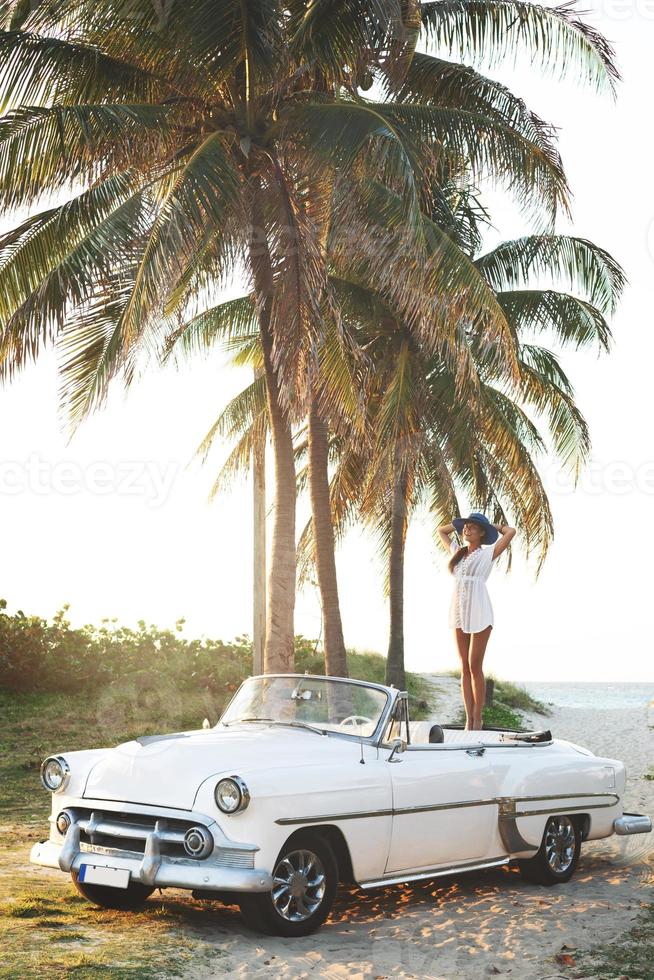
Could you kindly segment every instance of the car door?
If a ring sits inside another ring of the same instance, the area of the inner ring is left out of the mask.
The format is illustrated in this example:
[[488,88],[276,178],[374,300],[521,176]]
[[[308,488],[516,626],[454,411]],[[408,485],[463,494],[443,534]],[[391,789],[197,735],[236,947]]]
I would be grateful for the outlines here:
[[422,869],[503,856],[491,853],[496,842],[498,809],[496,778],[492,764],[485,750],[468,745],[454,747],[443,745],[408,746],[404,752],[394,755],[394,761],[390,762],[393,806],[391,841],[385,873]]

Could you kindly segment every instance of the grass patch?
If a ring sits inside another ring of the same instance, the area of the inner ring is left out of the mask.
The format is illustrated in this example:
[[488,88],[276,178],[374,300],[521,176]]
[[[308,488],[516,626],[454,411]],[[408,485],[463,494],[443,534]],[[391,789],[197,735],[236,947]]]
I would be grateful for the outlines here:
[[218,935],[226,926],[219,924],[217,936],[215,910],[188,897],[166,899],[166,915],[160,914],[161,902],[151,899],[143,911],[132,913],[98,909],[74,892],[65,875],[56,880],[44,877],[28,889],[24,888],[24,872],[9,863],[14,856],[5,852],[0,861],[0,872],[7,897],[0,908],[0,944],[3,950],[0,977],[14,980],[28,976],[86,978],[106,977],[112,980],[152,980],[190,975],[191,969],[222,957]]
[[490,675],[494,682],[494,697],[505,706],[527,712],[533,712],[547,715],[551,715],[551,709],[543,702],[533,697],[525,688],[510,681],[502,680]]
[[525,730],[523,722],[521,718],[512,708],[505,704],[495,701],[492,705],[484,707],[482,714],[484,724],[490,727],[512,729]]
[[654,904],[648,904],[641,910],[635,923],[629,931],[617,941],[575,953],[575,967],[571,969],[571,976],[579,977],[596,976],[610,978],[616,977],[635,978],[642,980],[654,980]]
[[[495,701],[492,706],[485,706],[482,713],[482,724],[488,728],[501,728],[511,730],[525,731],[526,729],[521,717],[510,707]],[[456,720],[455,724],[465,725],[466,717],[464,708],[462,707]]]
[[3,914],[11,918],[23,918],[44,917],[53,914],[51,903],[47,900],[37,896],[28,895],[0,908]]
[[[512,682],[500,679],[492,674],[488,674],[485,679],[492,681],[494,685],[494,701],[500,702],[503,706],[521,711],[539,713],[545,715],[551,715],[551,709],[547,704],[535,698],[523,687]],[[441,672],[446,676],[450,676],[460,679],[461,675],[460,668]]]
[[[503,728],[521,731],[527,731],[523,720],[522,712],[531,712],[547,715],[551,714],[549,707],[544,703],[534,697],[523,687],[512,682],[499,679],[490,673],[485,680],[493,682],[493,699],[492,704],[483,706],[482,723],[489,728]],[[465,710],[462,705],[457,718],[457,724],[465,724]],[[460,671],[448,671],[449,675],[460,678],[461,675]]]

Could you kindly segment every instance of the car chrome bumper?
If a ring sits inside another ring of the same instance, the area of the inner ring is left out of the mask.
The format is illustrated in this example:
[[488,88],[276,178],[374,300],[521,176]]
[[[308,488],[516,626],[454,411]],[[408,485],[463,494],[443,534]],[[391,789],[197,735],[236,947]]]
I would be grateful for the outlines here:
[[196,890],[248,892],[265,892],[272,890],[272,877],[268,872],[257,869],[237,868],[217,865],[208,861],[178,861],[157,853],[156,840],[145,852],[141,860],[137,857],[116,852],[106,853],[100,850],[80,849],[79,830],[72,824],[62,845],[50,840],[34,844],[29,855],[31,863],[68,872],[77,871],[82,863],[130,870],[130,879],[151,887],[173,887]]
[[623,815],[614,821],[614,830],[617,835],[626,835],[642,833],[648,833],[652,831],[652,821],[650,817],[646,815],[627,813],[623,813]]

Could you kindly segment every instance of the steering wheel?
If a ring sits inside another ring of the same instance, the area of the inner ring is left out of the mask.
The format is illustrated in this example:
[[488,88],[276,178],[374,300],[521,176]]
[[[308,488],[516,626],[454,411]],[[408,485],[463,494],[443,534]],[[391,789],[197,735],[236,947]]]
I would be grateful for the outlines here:
[[340,723],[340,727],[351,725],[359,725],[368,724],[375,725],[372,719],[366,716],[358,714],[353,714],[343,719]]

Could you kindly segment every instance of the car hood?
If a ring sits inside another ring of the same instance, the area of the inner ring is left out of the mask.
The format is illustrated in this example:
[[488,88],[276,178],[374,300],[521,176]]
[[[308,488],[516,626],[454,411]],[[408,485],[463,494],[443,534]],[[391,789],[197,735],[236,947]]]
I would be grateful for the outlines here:
[[249,770],[315,764],[318,755],[333,756],[354,748],[349,740],[343,740],[293,728],[253,726],[247,729],[198,731],[143,737],[108,750],[90,769],[84,791],[85,798],[136,803],[192,810],[199,786],[210,776],[241,774]]

